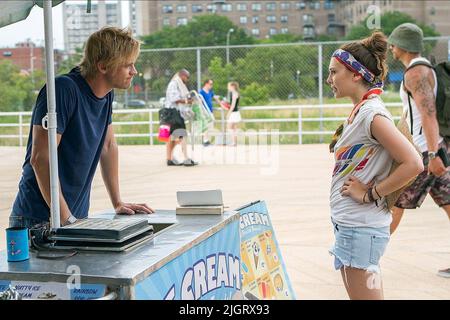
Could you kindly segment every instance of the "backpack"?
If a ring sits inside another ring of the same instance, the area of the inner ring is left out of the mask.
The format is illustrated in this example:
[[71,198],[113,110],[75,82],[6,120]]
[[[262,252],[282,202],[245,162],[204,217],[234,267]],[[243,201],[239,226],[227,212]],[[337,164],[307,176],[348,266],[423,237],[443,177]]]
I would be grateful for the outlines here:
[[[433,65],[425,61],[417,61],[408,67],[405,71],[405,73],[412,68],[418,65],[423,65],[433,69],[436,74],[437,83],[436,106],[436,114],[439,127],[439,134],[447,140],[450,139],[450,61],[443,62]],[[413,120],[411,102],[412,93],[405,89],[408,95],[409,112],[411,128],[411,134],[413,134]],[[404,82],[404,75],[403,77],[403,84]],[[421,128],[420,135],[422,132]]]

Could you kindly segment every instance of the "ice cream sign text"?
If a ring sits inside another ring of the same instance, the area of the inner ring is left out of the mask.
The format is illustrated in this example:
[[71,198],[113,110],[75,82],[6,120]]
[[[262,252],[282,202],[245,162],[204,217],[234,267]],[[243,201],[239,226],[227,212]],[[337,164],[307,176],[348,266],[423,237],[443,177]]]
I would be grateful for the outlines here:
[[241,214],[240,221],[240,228],[243,229],[249,226],[254,225],[259,225],[270,226],[268,215],[255,212],[248,212],[250,213]]
[[[231,254],[220,253],[207,256],[206,259],[201,259],[194,263],[193,266],[186,270],[182,279],[181,288],[181,300],[197,300],[209,293],[215,290],[223,287],[228,288],[233,288],[237,290],[241,290],[240,265],[240,258]],[[167,300],[174,300],[176,295],[175,283],[167,293],[164,299]]]

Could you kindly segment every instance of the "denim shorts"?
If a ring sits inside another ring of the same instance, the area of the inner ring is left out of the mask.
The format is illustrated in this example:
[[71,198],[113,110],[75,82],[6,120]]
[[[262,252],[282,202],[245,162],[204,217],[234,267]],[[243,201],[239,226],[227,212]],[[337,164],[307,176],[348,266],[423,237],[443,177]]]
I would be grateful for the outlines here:
[[380,273],[379,262],[384,253],[390,238],[390,226],[380,228],[360,227],[344,227],[333,222],[335,236],[336,240],[334,245],[328,252],[335,257],[334,266],[336,270],[340,270],[343,266],[366,270],[373,273]]

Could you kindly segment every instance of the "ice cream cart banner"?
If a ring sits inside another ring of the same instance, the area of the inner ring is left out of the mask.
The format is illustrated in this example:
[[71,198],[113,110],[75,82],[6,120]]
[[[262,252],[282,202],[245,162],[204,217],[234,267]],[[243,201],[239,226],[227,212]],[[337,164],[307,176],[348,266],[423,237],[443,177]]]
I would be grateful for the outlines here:
[[0,292],[8,291],[10,284],[22,297],[22,299],[30,299],[37,300],[35,299],[52,300],[86,300],[100,298],[105,296],[105,285],[101,284],[80,284],[79,287],[70,288],[70,284],[65,283],[47,282],[17,281],[10,281],[0,280]]
[[242,284],[242,293],[245,299],[254,300],[260,300],[279,299],[288,300],[295,299],[295,295],[288,276],[275,235],[274,231],[265,202],[260,201],[238,209],[240,213],[241,249],[241,263],[243,279]]
[[242,299],[240,292],[241,286],[239,221],[236,220],[217,233],[190,249],[161,268],[142,281],[135,285],[135,298],[140,300],[219,300]]

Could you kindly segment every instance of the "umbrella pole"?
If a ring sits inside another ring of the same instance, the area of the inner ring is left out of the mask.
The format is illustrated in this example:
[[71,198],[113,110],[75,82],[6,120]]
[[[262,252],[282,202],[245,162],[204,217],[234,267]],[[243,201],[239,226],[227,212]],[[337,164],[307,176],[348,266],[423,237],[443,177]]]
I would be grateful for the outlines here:
[[57,124],[56,109],[55,86],[55,81],[53,47],[52,12],[52,0],[44,0],[43,6],[44,12],[45,43],[46,65],[47,101],[48,111],[47,115],[48,119],[48,132],[49,154],[50,178],[50,191],[51,195],[50,212],[50,224],[52,229],[56,229],[60,227],[59,187],[58,168],[57,141]]

